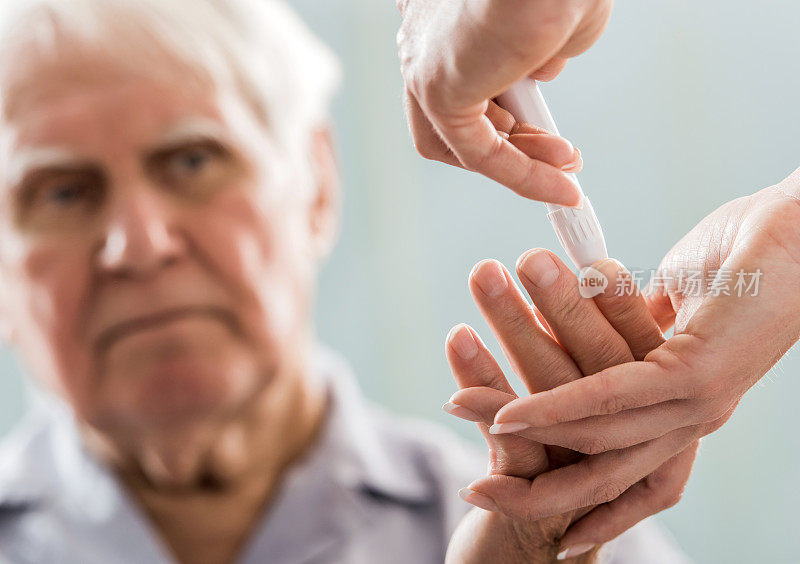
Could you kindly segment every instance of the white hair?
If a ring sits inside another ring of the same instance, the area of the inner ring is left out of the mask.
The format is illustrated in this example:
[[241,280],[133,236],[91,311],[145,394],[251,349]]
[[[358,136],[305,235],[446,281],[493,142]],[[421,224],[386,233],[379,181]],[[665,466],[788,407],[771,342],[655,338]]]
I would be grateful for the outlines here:
[[278,142],[293,145],[307,136],[311,129],[327,120],[331,98],[339,83],[339,64],[332,53],[282,0],[0,0],[0,52],[6,52],[9,46],[23,46],[43,54],[56,54],[65,41],[100,49],[130,65],[138,65],[141,72],[149,72],[165,54],[219,84],[232,85],[244,96]]

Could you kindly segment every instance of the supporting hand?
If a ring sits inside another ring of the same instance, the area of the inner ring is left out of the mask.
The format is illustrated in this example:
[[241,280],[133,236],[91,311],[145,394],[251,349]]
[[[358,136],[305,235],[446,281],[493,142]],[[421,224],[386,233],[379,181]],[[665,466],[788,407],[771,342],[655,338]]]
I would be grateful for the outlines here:
[[[690,440],[683,443],[684,451],[672,460],[658,456],[675,441],[639,451],[587,457],[565,449],[549,448],[521,434],[495,434],[488,431],[497,410],[517,397],[489,351],[473,330],[461,325],[451,331],[446,351],[460,389],[445,407],[454,415],[477,422],[490,447],[491,461],[489,477],[477,481],[464,491],[465,499],[485,509],[502,513],[503,517],[484,512],[473,513],[451,542],[451,553],[458,554],[460,561],[484,561],[503,547],[506,552],[492,561],[513,561],[514,556],[562,552],[571,557],[611,539],[644,518],[676,502],[689,476],[697,445]],[[540,250],[527,253],[518,262],[518,273],[536,308],[529,306],[504,268],[495,261],[485,261],[474,268],[469,285],[480,309],[500,341],[512,366],[531,393],[538,393],[615,365],[641,358],[664,341],[641,296],[631,295],[617,296],[610,290],[592,300],[580,297],[576,277],[553,254]],[[622,458],[634,459],[638,457],[651,461],[651,474],[641,481],[612,468]],[[597,267],[613,282],[622,272],[614,261],[606,261]],[[613,502],[605,505],[620,493],[607,491],[611,482],[633,486]],[[604,468],[613,469],[599,482],[592,478],[594,471]],[[471,545],[458,542],[466,536],[472,539]]]
[[[676,335],[638,361],[625,363],[548,391],[512,401],[498,411],[494,422],[525,437],[599,456],[610,456],[609,464],[593,468],[586,479],[607,483],[607,498],[625,490],[630,479],[650,474],[653,464],[681,452],[687,441],[694,441],[725,424],[741,398],[800,337],[800,199],[800,169],[781,184],[728,203],[707,217],[672,249],[660,265],[659,284],[649,289],[648,305],[664,329],[675,323]],[[648,451],[652,456],[622,456],[618,453]],[[622,472],[629,476],[629,480],[607,479]],[[576,539],[582,542],[592,535],[576,533]],[[693,277],[701,282],[699,290],[691,281]],[[582,502],[561,507],[581,506]]]

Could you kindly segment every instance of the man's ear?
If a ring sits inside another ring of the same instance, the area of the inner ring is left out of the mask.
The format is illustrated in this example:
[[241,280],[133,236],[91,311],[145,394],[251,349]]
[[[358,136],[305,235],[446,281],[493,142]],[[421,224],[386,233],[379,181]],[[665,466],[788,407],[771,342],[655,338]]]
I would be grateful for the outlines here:
[[329,127],[321,127],[313,132],[311,142],[311,159],[315,174],[314,183],[315,190],[310,203],[310,226],[313,251],[320,262],[329,255],[337,240],[341,205],[340,177],[338,163],[335,151],[332,133]]

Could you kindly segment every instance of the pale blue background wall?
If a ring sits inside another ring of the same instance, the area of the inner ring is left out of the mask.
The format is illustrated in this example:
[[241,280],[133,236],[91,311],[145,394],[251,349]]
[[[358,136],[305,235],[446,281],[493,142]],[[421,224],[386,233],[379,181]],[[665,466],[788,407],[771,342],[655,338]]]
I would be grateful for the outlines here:
[[[545,92],[562,132],[581,148],[586,162],[581,178],[605,227],[610,251],[630,267],[651,268],[679,237],[720,203],[779,181],[800,164],[799,110],[800,80],[799,2],[791,0],[619,0],[608,33],[593,50],[575,60]],[[540,204],[523,200],[479,177],[425,161],[414,154],[402,115],[401,86],[393,37],[400,22],[393,0],[293,0],[307,21],[336,51],[345,63],[346,85],[335,106],[346,192],[342,241],[322,275],[317,322],[322,338],[349,356],[368,395],[394,408],[440,421],[473,438],[473,428],[442,414],[439,407],[455,389],[443,356],[444,336],[452,325],[465,320],[490,337],[467,293],[466,276],[474,262],[493,256],[512,266],[519,253],[533,246],[557,247]],[[705,440],[684,500],[662,517],[688,552],[700,563],[800,562],[800,538],[795,508],[800,508],[798,414],[800,357],[792,353],[747,396],[726,428]],[[1,356],[0,433],[7,429],[23,411],[20,375],[9,355]]]

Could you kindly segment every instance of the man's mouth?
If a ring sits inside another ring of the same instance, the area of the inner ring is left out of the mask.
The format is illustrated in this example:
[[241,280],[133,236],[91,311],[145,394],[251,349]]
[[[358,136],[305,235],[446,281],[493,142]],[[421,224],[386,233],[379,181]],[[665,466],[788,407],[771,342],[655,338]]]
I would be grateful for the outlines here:
[[155,328],[187,317],[202,316],[211,317],[217,319],[235,331],[237,327],[236,321],[232,313],[224,309],[214,306],[186,306],[184,307],[174,308],[135,318],[116,324],[103,331],[97,339],[95,346],[96,350],[100,352],[106,351],[112,344],[129,335]]

